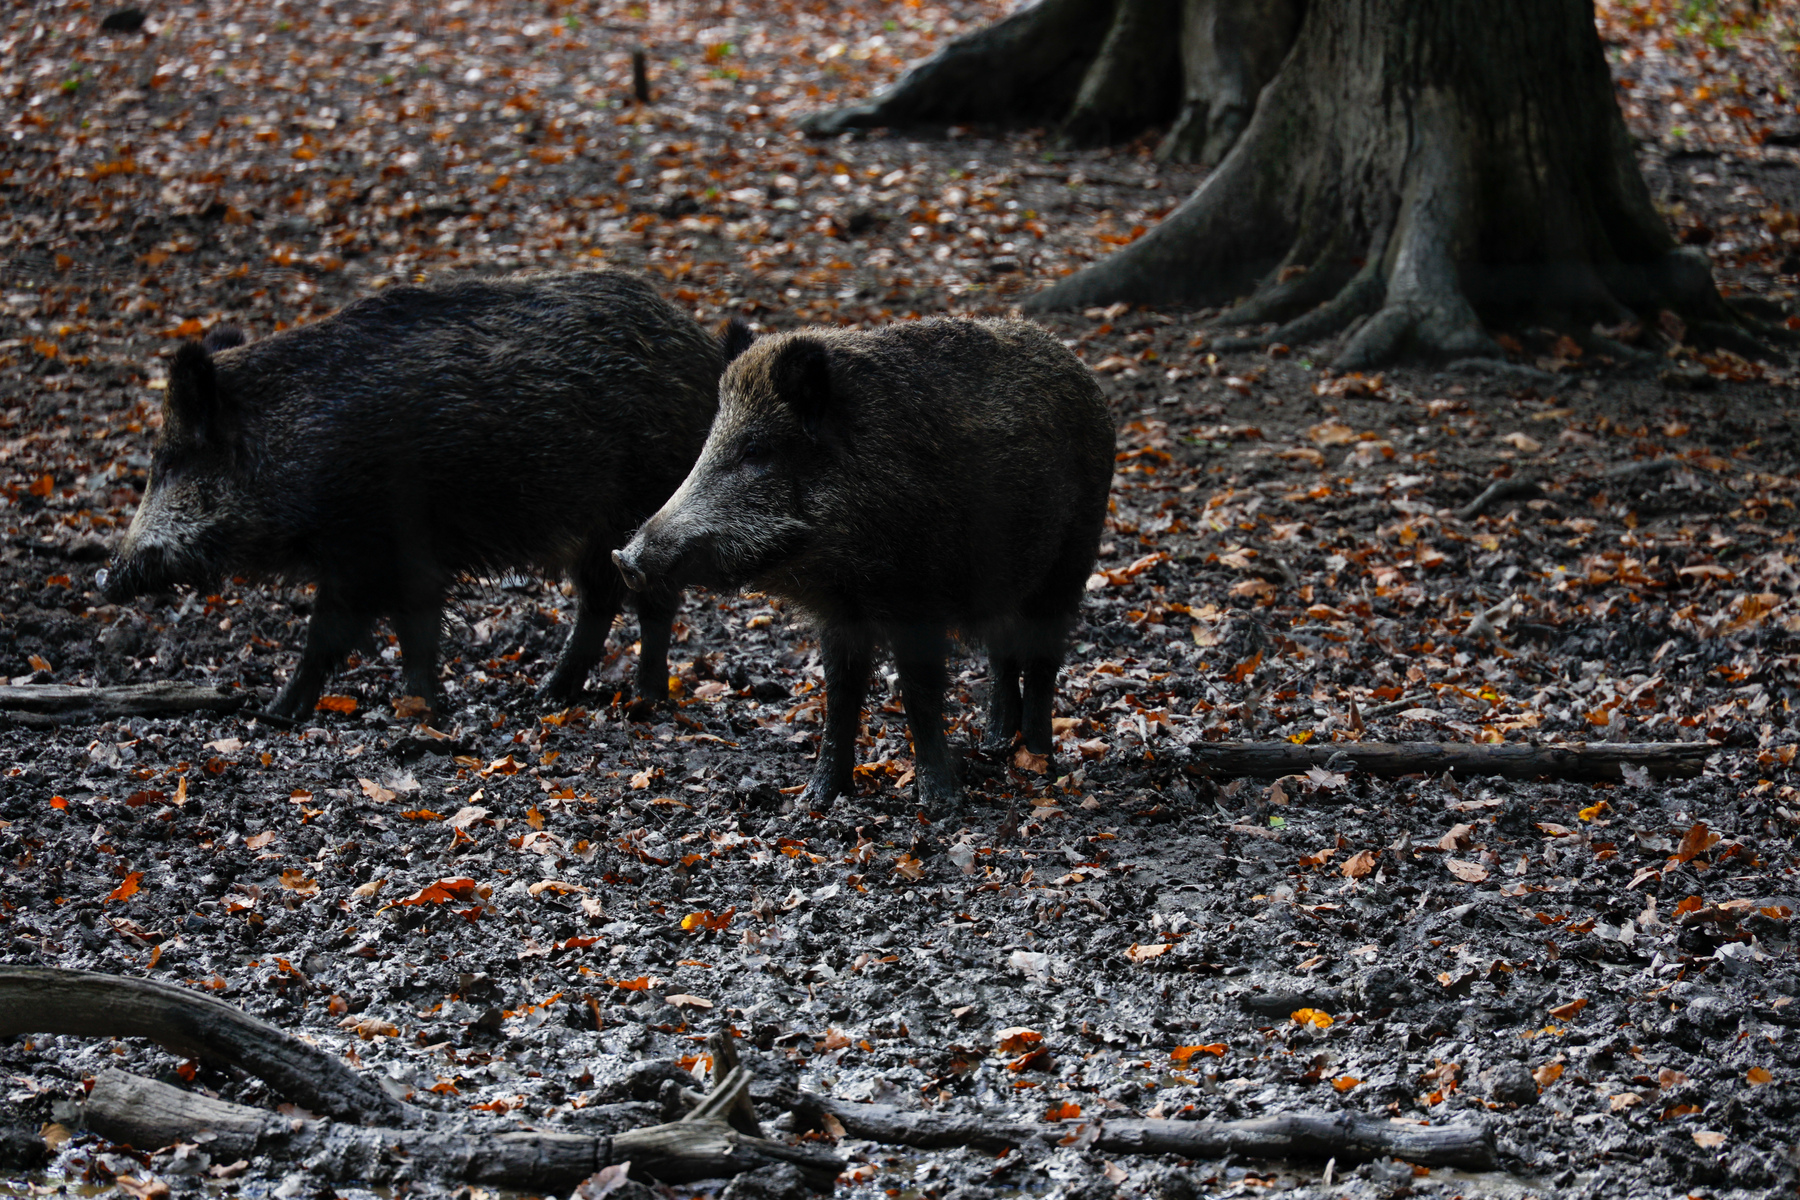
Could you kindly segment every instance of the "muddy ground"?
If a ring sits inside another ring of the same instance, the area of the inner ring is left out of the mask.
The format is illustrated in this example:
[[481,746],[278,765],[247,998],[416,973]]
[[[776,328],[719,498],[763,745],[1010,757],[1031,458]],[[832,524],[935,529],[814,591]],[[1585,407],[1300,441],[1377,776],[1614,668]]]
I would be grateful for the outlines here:
[[[845,1140],[850,1197],[1331,1195],[1760,1195],[1793,1190],[1800,1161],[1800,968],[1794,950],[1800,459],[1791,368],[1698,354],[1669,326],[1643,334],[1665,367],[1585,362],[1548,331],[1516,330],[1516,373],[1502,378],[1422,368],[1335,379],[1324,346],[1279,356],[1210,354],[1202,315],[1099,310],[1047,319],[1099,373],[1121,425],[1115,513],[1059,691],[1058,779],[975,753],[986,666],[966,650],[952,664],[970,796],[961,813],[920,815],[891,668],[879,668],[856,795],[823,814],[794,810],[823,715],[815,639],[762,597],[690,593],[671,660],[678,701],[642,723],[620,709],[636,636],[627,617],[583,708],[546,714],[530,699],[573,615],[563,591],[540,579],[471,581],[454,608],[436,730],[396,718],[396,652],[385,634],[332,684],[333,704],[294,731],[233,715],[28,728],[0,717],[0,958],[181,981],[338,1050],[427,1106],[546,1128],[656,1121],[657,1062],[704,1074],[703,1035],[729,1024],[758,1078],[910,1107],[1019,1116],[1225,1118],[1336,1109],[1493,1126],[1505,1169],[1481,1178],[1379,1162],[1321,1177],[1318,1164],[1104,1160],[1085,1149],[912,1152]],[[77,6],[12,18],[15,96],[36,95],[73,44],[134,93],[54,93],[18,119],[4,202],[17,247],[6,278],[0,669],[14,683],[208,682],[264,702],[295,664],[309,594],[236,585],[115,608],[98,601],[91,574],[140,487],[170,339],[229,318],[260,336],[409,273],[597,262],[645,268],[707,319],[743,312],[765,329],[938,311],[993,312],[1164,211],[1197,177],[1148,162],[1145,147],[1065,155],[1035,136],[803,143],[784,121],[820,101],[806,80],[854,93],[992,6],[927,8],[876,54],[853,7],[688,18],[635,7],[512,38],[537,10],[493,3],[416,21],[368,57],[416,52],[425,104],[462,96],[474,125],[385,175],[400,123],[285,124],[237,71],[324,72],[334,38],[367,45],[368,25],[281,9],[172,19],[144,42],[105,42]],[[35,1036],[2,1046],[10,1177],[36,1186],[161,1177],[175,1193],[351,1194],[282,1164],[129,1153],[78,1135],[46,1163],[41,1133],[94,1071],[112,1065],[269,1106],[267,1089],[138,1043]],[[1209,778],[1189,748],[1226,740],[1702,741],[1718,747],[1701,779],[1604,785],[1321,773],[1274,783]],[[1733,290],[1790,313],[1800,160],[1775,133],[1753,147],[1702,143],[1656,108],[1631,113],[1660,200]],[[602,127],[565,154],[516,159],[534,192],[516,203],[483,167],[561,120],[550,85],[524,108],[500,103],[548,70]],[[688,74],[654,110],[623,104],[630,38],[688,44]],[[1612,47],[1635,104],[1687,68],[1651,42]],[[198,128],[247,162],[201,196],[206,161],[177,161]],[[108,113],[137,144],[132,170],[96,171],[126,152],[68,132]],[[199,104],[179,68],[213,44],[235,48]],[[1541,486],[1469,518],[1456,512],[1496,479],[1529,474]],[[393,74],[351,63],[330,86],[384,104]],[[341,191],[299,149],[370,174],[368,192]]]

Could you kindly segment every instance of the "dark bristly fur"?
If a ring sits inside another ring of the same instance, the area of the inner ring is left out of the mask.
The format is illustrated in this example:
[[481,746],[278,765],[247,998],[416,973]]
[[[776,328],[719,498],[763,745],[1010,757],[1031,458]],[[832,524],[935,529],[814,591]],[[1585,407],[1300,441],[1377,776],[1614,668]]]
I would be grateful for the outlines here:
[[[302,661],[272,709],[289,718],[312,708],[327,676],[380,615],[390,618],[400,639],[407,691],[433,700],[444,591],[456,578],[532,566],[570,576],[580,592],[578,620],[543,694],[554,701],[573,700],[599,656],[624,593],[607,555],[673,491],[695,459],[716,408],[717,382],[726,361],[721,344],[638,277],[613,271],[516,277],[390,288],[316,323],[248,344],[234,329],[177,350],[148,487],[130,530],[108,568],[104,591],[114,601],[183,582],[206,587],[228,573],[319,586]],[[667,695],[665,651],[679,592],[668,588],[640,596],[639,696]]]
[[986,643],[992,663],[993,689],[986,740],[1004,747],[1018,731],[1032,753],[1050,753],[1054,681],[1103,529],[1113,465],[1114,431],[1103,397],[1086,367],[1043,329],[1025,322],[940,319],[901,324],[870,332],[812,329],[765,339],[750,347],[724,374],[719,415],[689,478],[614,559],[632,588],[750,584],[791,600],[812,614],[820,630],[828,699],[827,729],[817,768],[802,800],[817,809],[851,788],[855,744],[875,643],[885,640],[894,653],[916,752],[919,793],[928,804],[952,803],[961,795],[942,729],[946,637],[952,628]]

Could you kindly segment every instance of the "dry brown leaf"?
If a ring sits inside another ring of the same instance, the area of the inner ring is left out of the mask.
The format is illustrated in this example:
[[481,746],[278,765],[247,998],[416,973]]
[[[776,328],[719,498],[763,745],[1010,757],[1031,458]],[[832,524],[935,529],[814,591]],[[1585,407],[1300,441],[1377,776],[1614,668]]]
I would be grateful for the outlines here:
[[1459,880],[1469,883],[1481,883],[1489,877],[1489,871],[1478,863],[1456,859],[1445,859],[1445,867]]
[[1371,873],[1376,867],[1376,856],[1370,851],[1365,849],[1345,860],[1340,868],[1345,877],[1353,879],[1361,878]]

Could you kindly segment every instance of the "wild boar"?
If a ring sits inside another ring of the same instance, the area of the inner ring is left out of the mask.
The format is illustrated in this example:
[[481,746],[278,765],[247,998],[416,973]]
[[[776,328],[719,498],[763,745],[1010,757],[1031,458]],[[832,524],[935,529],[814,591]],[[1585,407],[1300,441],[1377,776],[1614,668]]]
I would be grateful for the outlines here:
[[[601,270],[391,287],[316,322],[243,345],[241,335],[182,345],[174,355],[147,487],[126,534],[99,581],[113,603],[180,583],[212,588],[226,574],[318,587],[300,663],[270,709],[274,717],[295,718],[313,707],[330,672],[386,616],[399,639],[406,692],[436,704],[438,647],[446,589],[458,578],[534,567],[571,578],[578,593],[577,620],[540,695],[551,702],[572,702],[598,659],[625,592],[607,556],[670,495],[694,462],[712,420],[727,348],[635,275]],[[667,696],[666,651],[679,591],[651,588],[636,597],[641,644],[636,687],[641,700]],[[737,324],[726,337],[733,351],[748,340]]]
[[988,647],[992,688],[985,743],[1004,747],[1020,732],[1031,753],[1051,754],[1054,684],[1102,534],[1113,468],[1115,434],[1105,401],[1089,370],[1042,328],[1026,322],[933,319],[865,331],[810,329],[763,339],[732,363],[721,382],[720,410],[696,465],[677,491],[614,557],[629,586],[648,594],[693,582],[720,589],[747,584],[793,602],[819,629],[827,698],[826,729],[816,768],[801,799],[816,810],[852,789],[855,742],[876,644],[891,647],[914,746],[918,795],[930,808],[951,805],[963,795],[943,729],[947,638],[952,628]]

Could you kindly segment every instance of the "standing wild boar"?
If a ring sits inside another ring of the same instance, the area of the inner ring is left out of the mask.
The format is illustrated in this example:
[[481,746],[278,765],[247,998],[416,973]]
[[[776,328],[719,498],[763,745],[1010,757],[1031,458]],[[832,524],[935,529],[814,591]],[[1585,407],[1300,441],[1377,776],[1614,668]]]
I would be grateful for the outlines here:
[[[226,573],[318,586],[304,652],[271,713],[290,719],[312,708],[329,673],[384,615],[399,636],[406,692],[435,701],[437,653],[446,588],[459,577],[533,566],[569,575],[579,594],[577,622],[541,695],[559,703],[576,697],[597,660],[624,593],[607,555],[678,486],[705,440],[728,350],[636,276],[605,270],[388,288],[323,320],[246,345],[239,334],[181,346],[175,354],[146,490],[124,539],[98,582],[111,602],[182,583],[211,587]],[[645,591],[636,600],[642,638],[636,685],[641,699],[667,696],[666,650],[679,592],[673,588]],[[725,340],[738,350],[748,337],[736,324]]]
[[817,809],[851,789],[855,742],[877,639],[892,647],[915,751],[920,798],[938,807],[962,796],[943,730],[947,633],[952,627],[986,644],[991,658],[992,696],[985,742],[1002,747],[1020,730],[1031,753],[1051,753],[1054,682],[1102,533],[1113,466],[1114,430],[1100,390],[1084,365],[1044,330],[1026,322],[935,319],[864,332],[814,329],[763,339],[730,365],[721,384],[721,408],[698,461],[679,489],[614,558],[632,589],[669,589],[691,581],[715,587],[748,584],[790,600],[814,617],[820,630],[827,698],[827,726],[817,768],[801,799]]

